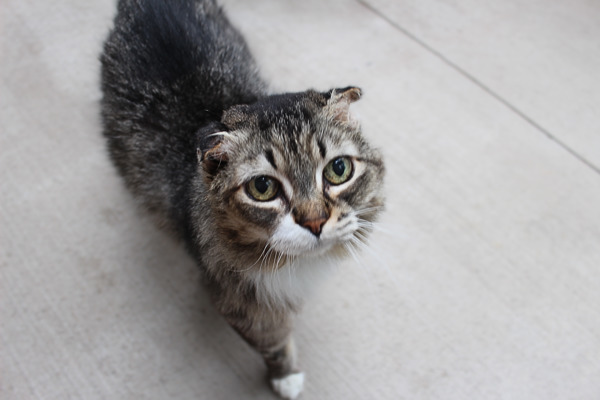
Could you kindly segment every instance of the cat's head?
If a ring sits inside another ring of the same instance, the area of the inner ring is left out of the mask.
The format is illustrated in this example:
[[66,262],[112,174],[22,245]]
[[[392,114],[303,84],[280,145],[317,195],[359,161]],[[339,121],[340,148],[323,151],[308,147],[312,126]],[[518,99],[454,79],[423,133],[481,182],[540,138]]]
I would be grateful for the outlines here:
[[361,97],[361,89],[351,87],[320,93],[315,91],[269,96],[253,104],[235,106],[225,112],[218,128],[212,127],[213,133],[208,135],[204,132],[198,152],[199,160],[220,235],[231,245],[261,254],[276,254],[286,258],[305,255],[318,255],[330,252],[343,253],[345,247],[356,241],[363,241],[383,203],[381,192],[384,170],[380,154],[369,146],[362,136],[359,125],[350,116],[349,105]]

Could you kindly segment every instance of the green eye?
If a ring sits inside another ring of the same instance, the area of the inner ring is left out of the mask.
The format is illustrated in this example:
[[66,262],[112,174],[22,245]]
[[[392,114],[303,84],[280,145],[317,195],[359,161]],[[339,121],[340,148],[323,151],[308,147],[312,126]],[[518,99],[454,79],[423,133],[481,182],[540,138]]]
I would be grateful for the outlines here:
[[279,185],[278,181],[270,177],[266,176],[260,176],[254,178],[246,184],[247,193],[254,199],[260,201],[268,201],[273,199],[278,193],[279,189]]
[[335,159],[328,163],[324,169],[324,176],[327,181],[334,185],[338,185],[343,183],[349,180],[352,175],[352,164],[351,160],[347,157],[340,157]]

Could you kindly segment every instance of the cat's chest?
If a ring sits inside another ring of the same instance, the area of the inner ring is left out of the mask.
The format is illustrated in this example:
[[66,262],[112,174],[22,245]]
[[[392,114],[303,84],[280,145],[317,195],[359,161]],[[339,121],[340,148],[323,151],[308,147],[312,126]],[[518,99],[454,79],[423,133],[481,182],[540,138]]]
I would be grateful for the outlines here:
[[324,279],[333,269],[333,265],[335,265],[335,260],[327,256],[322,256],[318,257],[300,257],[293,260],[276,269],[263,269],[252,273],[251,278],[256,288],[257,294],[259,301],[271,304],[291,304],[299,306],[303,301]]

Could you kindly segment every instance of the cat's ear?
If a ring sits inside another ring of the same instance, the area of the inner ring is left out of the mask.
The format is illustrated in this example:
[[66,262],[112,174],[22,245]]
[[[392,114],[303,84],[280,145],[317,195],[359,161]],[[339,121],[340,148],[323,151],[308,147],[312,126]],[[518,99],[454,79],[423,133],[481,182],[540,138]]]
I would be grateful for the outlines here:
[[354,125],[358,123],[353,118],[349,110],[350,104],[360,99],[362,95],[362,90],[357,87],[348,87],[340,89],[333,89],[326,94],[327,102],[325,110],[329,117],[337,121]]
[[221,124],[212,124],[197,131],[197,144],[198,142],[197,153],[198,161],[209,176],[214,176],[220,168],[224,167],[228,161],[228,156],[223,141],[225,137],[229,134]]
[[239,104],[231,107],[224,111],[221,121],[222,124],[233,130],[238,129],[251,123],[255,122],[256,117],[248,112],[249,106],[245,104]]

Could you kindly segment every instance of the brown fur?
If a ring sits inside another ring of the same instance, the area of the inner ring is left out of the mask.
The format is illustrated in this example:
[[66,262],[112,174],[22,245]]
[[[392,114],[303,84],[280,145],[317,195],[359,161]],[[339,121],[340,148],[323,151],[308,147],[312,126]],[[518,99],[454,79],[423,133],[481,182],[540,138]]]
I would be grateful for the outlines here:
[[[239,334],[262,355],[271,378],[285,377],[297,371],[294,345],[291,336],[293,314],[299,310],[306,292],[323,269],[320,264],[332,258],[340,258],[364,241],[383,205],[381,191],[384,169],[380,154],[369,146],[349,111],[350,104],[361,97],[361,90],[354,87],[318,92],[313,90],[279,95],[268,95],[243,39],[212,0],[169,2],[161,0],[120,0],[115,26],[106,43],[102,58],[102,111],[104,130],[112,160],[141,205],[183,240],[200,267],[216,308]],[[265,176],[277,181],[279,190],[271,200],[260,201],[252,197],[247,185],[256,178]],[[323,169],[337,158],[350,162],[353,169],[346,182],[335,185],[324,179]]]

